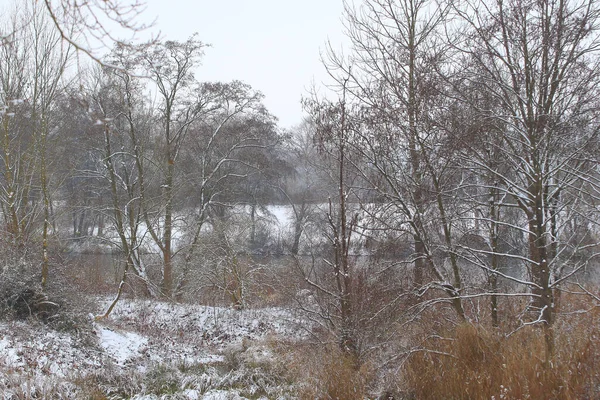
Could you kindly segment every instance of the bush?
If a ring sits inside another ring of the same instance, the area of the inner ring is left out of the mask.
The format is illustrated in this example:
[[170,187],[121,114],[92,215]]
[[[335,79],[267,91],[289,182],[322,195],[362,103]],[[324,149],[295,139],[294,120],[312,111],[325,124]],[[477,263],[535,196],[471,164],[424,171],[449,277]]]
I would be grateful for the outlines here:
[[539,327],[526,327],[508,337],[496,331],[489,331],[480,326],[468,324],[459,325],[447,339],[431,339],[428,343],[428,348],[413,354],[406,364],[404,378],[409,392],[417,399],[541,399],[565,399],[598,398],[600,379],[600,345],[598,341],[600,329],[598,312],[590,313],[590,318],[557,322],[554,327],[556,351],[549,365],[544,362],[545,352],[544,334]]
[[367,398],[368,385],[373,381],[373,371],[369,362],[358,365],[354,359],[340,350],[336,345],[302,345],[295,343],[290,347],[289,352],[282,357],[282,361],[285,365],[285,373],[294,384],[298,391],[297,396],[302,399],[324,399],[345,400],[362,399]]
[[18,256],[14,253],[5,252],[0,254],[0,261],[3,265],[0,275],[0,318],[21,320],[32,319],[42,322],[59,331],[70,331],[76,333],[84,332],[88,337],[91,333],[91,322],[87,315],[96,310],[97,306],[94,298],[81,292],[63,273],[64,268],[61,264],[53,263],[49,280],[45,289],[41,288],[41,271],[38,263],[33,261],[33,257],[25,253]]
[[25,255],[18,257],[14,254],[3,253],[1,259],[4,264],[0,278],[0,316],[5,318],[26,319],[32,317],[45,321],[52,317],[58,312],[59,306],[56,302],[50,300],[47,294],[43,292],[39,282],[41,282],[41,275],[34,267],[34,263],[29,260]]

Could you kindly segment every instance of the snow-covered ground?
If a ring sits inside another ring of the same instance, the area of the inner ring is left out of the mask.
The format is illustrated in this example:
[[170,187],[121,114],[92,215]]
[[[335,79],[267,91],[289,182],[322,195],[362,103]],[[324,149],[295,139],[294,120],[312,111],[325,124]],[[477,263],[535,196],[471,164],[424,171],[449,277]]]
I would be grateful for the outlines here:
[[[276,308],[252,310],[243,310],[138,300],[121,300],[108,320],[88,322],[84,328],[66,332],[57,332],[38,322],[0,322],[0,392],[3,399],[41,398],[48,399],[110,398],[157,399],[198,399],[293,398],[293,389],[278,381],[278,377],[268,372],[274,357],[268,342],[279,339],[288,341],[302,340],[307,334],[301,320],[288,310]],[[100,300],[101,306],[105,306],[107,300]],[[95,393],[107,397],[91,397]]]
[[229,308],[159,302],[152,300],[134,300],[119,302],[112,313],[110,318],[113,324],[129,328],[142,327],[147,333],[152,335],[185,338],[191,337],[205,345],[219,345],[235,343],[247,339],[255,340],[271,335],[284,336],[288,338],[303,339],[306,335],[302,319],[296,316],[289,310],[278,308],[244,309],[240,310]]

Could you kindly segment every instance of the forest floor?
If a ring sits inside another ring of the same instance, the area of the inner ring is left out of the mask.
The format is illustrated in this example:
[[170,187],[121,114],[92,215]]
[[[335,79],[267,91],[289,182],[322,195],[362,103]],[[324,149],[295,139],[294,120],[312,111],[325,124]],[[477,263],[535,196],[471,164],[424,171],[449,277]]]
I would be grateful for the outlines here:
[[[275,399],[295,398],[296,387],[283,377],[285,367],[274,354],[278,343],[302,341],[308,337],[307,325],[289,310],[274,308],[247,310],[128,299],[120,301],[108,319],[95,322],[92,315],[81,325],[58,330],[35,320],[0,322],[0,390],[3,399],[78,399],[82,398],[99,399]],[[105,309],[108,299],[98,299],[99,309]]]

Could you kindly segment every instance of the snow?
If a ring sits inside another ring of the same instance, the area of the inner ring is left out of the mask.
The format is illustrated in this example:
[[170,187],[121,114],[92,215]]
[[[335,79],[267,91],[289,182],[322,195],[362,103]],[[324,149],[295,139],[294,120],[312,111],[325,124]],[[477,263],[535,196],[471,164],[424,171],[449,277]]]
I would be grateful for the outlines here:
[[[203,394],[196,390],[186,389],[182,394],[184,399],[191,400],[246,400],[246,397],[241,397],[238,393],[234,391],[222,390],[212,390]],[[141,395],[132,397],[132,400],[159,400],[161,397],[154,395]],[[265,398],[259,398],[262,399],[267,399]]]
[[278,226],[281,228],[290,228],[293,223],[293,214],[291,206],[277,205],[268,205],[267,209],[274,217]]
[[211,390],[204,395],[202,399],[205,400],[243,400],[244,398],[240,396],[236,393],[233,393],[229,391],[219,390]]
[[129,360],[138,356],[148,343],[148,339],[132,332],[127,332],[121,333],[101,326],[97,328],[97,333],[99,337],[100,344],[113,359],[115,359],[118,364],[124,364]]
[[209,346],[222,350],[234,343],[240,343],[245,340],[259,340],[275,335],[297,340],[308,338],[305,321],[288,310],[276,307],[259,309],[237,310],[231,308],[161,302],[146,300],[133,300],[118,303],[111,315],[111,321],[122,329],[133,329],[140,326],[146,334],[153,337],[147,343],[148,357],[158,359],[165,356],[161,350],[152,350],[152,344],[159,340],[173,346],[169,351],[171,357],[175,356],[187,362],[197,363],[207,360],[214,362],[219,360],[218,356],[200,351],[201,346]]
[[77,399],[77,389],[71,380],[81,371],[93,371],[101,366],[101,354],[93,347],[83,345],[82,338],[66,333],[53,331],[43,325],[20,322],[0,323],[0,391],[3,399],[22,398],[60,398]]
[[[0,322],[0,393],[6,398],[52,398],[75,399],[88,397],[82,391],[81,382],[96,382],[107,393],[128,393],[127,398],[148,400],[165,398],[163,390],[176,390],[177,399],[245,399],[244,394],[264,390],[247,379],[266,373],[261,368],[274,362],[276,357],[268,343],[278,337],[288,341],[301,340],[308,335],[302,327],[308,324],[288,310],[277,308],[241,310],[192,304],[182,304],[145,300],[121,299],[108,319],[93,322],[69,332],[58,332],[41,323],[31,322]],[[290,388],[268,386],[277,399]],[[103,307],[110,300],[103,298],[98,301]]]
[[190,389],[186,389],[183,393],[183,395],[187,397],[187,399],[193,400],[197,400],[200,399],[201,393],[200,395],[199,391]]

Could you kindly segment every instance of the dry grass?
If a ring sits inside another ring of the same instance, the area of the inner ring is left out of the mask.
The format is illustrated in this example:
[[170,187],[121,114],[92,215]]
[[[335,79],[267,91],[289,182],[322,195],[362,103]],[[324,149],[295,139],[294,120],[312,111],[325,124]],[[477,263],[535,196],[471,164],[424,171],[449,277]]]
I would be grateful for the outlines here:
[[285,346],[285,349],[280,345],[277,351],[282,355],[281,361],[285,367],[285,374],[289,380],[293,382],[297,390],[296,396],[300,399],[314,399],[351,400],[368,398],[367,393],[368,384],[374,378],[374,371],[371,364],[365,363],[358,365],[352,358],[345,354],[336,345],[300,345],[296,344]]
[[413,355],[406,364],[404,376],[408,391],[417,399],[560,399],[569,400],[598,398],[600,394],[600,312],[596,310],[577,318],[562,318],[554,325],[555,341],[555,353],[549,366],[544,364],[545,344],[542,329],[534,327],[526,327],[508,337],[497,331],[469,324],[459,325],[444,339],[437,338],[429,340],[425,348]]

